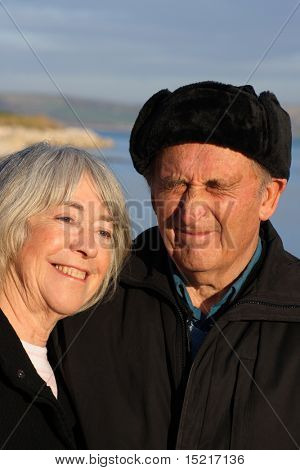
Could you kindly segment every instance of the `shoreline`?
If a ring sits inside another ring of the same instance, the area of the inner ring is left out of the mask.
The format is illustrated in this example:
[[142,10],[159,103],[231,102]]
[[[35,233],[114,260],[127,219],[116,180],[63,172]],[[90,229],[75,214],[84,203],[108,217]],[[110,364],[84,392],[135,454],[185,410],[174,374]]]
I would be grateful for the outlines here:
[[67,127],[54,129],[50,128],[41,129],[35,128],[30,128],[22,126],[18,126],[0,125],[0,140],[1,144],[0,149],[0,156],[5,156],[41,141],[47,141],[53,145],[67,145],[87,149],[111,148],[116,144],[112,138],[103,137],[96,132],[90,129],[86,129],[75,127]]

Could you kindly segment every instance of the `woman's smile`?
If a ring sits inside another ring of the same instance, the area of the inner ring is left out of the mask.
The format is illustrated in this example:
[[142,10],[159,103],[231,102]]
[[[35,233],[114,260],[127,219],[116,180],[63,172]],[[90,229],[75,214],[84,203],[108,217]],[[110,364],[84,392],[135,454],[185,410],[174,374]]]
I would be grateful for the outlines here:
[[86,281],[85,280],[88,274],[87,272],[71,266],[61,265],[55,264],[54,266],[59,273],[67,277],[78,280],[82,281]]

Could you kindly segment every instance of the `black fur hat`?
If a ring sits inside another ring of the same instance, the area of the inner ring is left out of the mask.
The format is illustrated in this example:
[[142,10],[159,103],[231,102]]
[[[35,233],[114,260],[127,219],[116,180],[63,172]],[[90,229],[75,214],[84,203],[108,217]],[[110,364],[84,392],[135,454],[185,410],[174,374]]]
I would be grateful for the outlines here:
[[289,178],[291,159],[291,127],[289,115],[281,107],[276,97],[273,93],[266,91],[257,96],[252,86],[248,85],[238,87],[211,81],[207,81],[181,87],[172,92],[166,89],[160,91],[153,95],[143,106],[137,118],[131,133],[130,142],[130,151],[135,168],[140,174],[145,174],[152,158],[156,155],[158,151],[168,146],[192,142],[209,143],[235,150],[256,161],[266,168],[273,177],[284,178]]

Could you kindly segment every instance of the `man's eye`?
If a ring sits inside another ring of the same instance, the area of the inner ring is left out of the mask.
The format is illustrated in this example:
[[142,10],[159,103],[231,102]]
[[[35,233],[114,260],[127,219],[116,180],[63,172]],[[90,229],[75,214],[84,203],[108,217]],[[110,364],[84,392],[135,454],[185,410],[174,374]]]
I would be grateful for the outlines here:
[[207,189],[210,190],[211,190],[216,193],[227,193],[229,189],[229,188],[223,185],[219,184],[216,181],[215,183],[209,184],[207,185]]
[[185,184],[183,181],[165,181],[163,184],[164,189],[169,190],[175,189],[181,187]]
[[212,189],[221,189],[221,185],[216,181],[212,181],[207,183],[207,188]]

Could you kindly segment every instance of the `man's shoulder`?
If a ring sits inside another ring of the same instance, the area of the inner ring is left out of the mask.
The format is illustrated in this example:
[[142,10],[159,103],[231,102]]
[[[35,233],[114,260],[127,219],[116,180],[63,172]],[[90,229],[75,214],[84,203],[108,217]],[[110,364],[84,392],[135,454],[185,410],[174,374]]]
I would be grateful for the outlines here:
[[167,260],[168,256],[164,244],[157,226],[148,229],[139,234],[133,242],[131,253],[129,258],[121,274],[120,278],[121,282],[128,279],[139,281],[144,280],[149,277],[153,278],[158,272],[161,275],[167,275]]
[[264,242],[265,246],[264,253],[264,258],[261,269],[256,278],[256,289],[257,294],[267,297],[281,299],[287,303],[294,303],[300,306],[300,260],[295,256],[285,250],[281,239],[271,223],[264,225]]
[[160,252],[165,250],[164,244],[158,226],[153,226],[140,233],[133,241],[132,249],[134,254],[139,255],[146,256],[155,253]]
[[295,296],[300,300],[300,259],[288,252],[283,249],[283,254],[279,259],[277,265],[277,271],[273,270],[273,275],[272,277],[274,281],[281,290],[286,290],[286,292],[289,292]]

